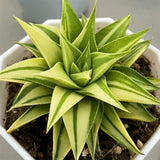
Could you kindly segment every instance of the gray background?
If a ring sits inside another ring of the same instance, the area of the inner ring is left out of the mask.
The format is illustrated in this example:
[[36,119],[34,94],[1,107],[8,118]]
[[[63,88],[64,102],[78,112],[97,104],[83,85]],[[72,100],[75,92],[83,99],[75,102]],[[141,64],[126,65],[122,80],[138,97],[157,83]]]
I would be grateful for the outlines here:
[[[97,17],[111,17],[114,19],[118,19],[128,15],[129,14],[133,15],[132,16],[131,24],[129,28],[134,32],[142,30],[151,26],[152,26],[151,30],[150,30],[145,38],[146,39],[152,39],[152,44],[159,48],[160,48],[160,0],[97,0]],[[19,0],[0,0],[0,54],[1,54],[10,47],[22,38],[25,34],[14,19],[13,15],[19,16],[17,17],[24,19],[22,15],[23,11],[18,1]],[[90,0],[90,4],[85,13],[88,16],[94,4],[94,0]],[[42,12],[43,10],[44,9],[40,10]]]

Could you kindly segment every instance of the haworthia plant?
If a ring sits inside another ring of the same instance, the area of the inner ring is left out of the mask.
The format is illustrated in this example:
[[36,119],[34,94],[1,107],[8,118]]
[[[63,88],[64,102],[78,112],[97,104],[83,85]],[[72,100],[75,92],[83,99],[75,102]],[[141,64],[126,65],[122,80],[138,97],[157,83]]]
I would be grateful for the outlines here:
[[31,106],[25,113],[14,122],[8,130],[8,133],[15,131],[18,128],[41,116],[48,114],[48,121],[46,125],[47,133],[53,128],[53,160],[62,160],[71,149],[76,160],[78,160],[85,144],[87,144],[93,160],[95,159],[96,146],[98,139],[102,139],[97,135],[100,129],[110,136],[126,148],[136,153],[141,153],[136,146],[121,121],[121,118],[144,121],[149,122],[154,121],[154,117],[149,113],[145,104],[154,104],[159,105],[160,101],[153,96],[150,92],[160,89],[157,85],[160,81],[159,79],[145,77],[129,67],[142,55],[142,53],[149,47],[150,41],[138,41],[144,36],[148,29],[142,31],[131,35],[125,35],[130,21],[130,15],[119,20],[111,24],[106,26],[96,33],[95,32],[96,3],[89,19],[82,15],[82,20],[79,19],[68,0],[63,0],[61,24],[60,29],[50,25],[28,24],[16,17],[16,19],[32,40],[33,44],[19,43],[22,46],[29,50],[36,57],[18,63],[8,67],[0,72],[0,80],[5,81],[20,83],[24,84],[14,101],[9,111],[15,108],[19,108],[25,106]]

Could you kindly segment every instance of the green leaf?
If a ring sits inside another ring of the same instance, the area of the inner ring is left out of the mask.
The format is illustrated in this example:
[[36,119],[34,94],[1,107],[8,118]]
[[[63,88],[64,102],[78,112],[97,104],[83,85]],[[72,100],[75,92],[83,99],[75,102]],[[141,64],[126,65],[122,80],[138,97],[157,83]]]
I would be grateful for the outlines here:
[[77,65],[73,62],[71,66],[71,74],[78,73],[80,73],[80,71]]
[[85,96],[80,95],[76,93],[71,90],[69,90],[62,88],[58,86],[56,86],[54,90],[51,102],[51,106],[50,109],[48,122],[47,127],[47,131],[49,131],[54,124],[60,119],[65,112],[66,112],[82,99]]
[[139,85],[144,89],[150,91],[154,91],[159,89],[156,85],[152,84],[148,79],[147,81],[147,78],[143,76],[139,73],[133,69],[128,67],[122,66],[117,66],[113,67],[113,70],[117,70],[123,73],[129,77],[135,82]]
[[39,29],[44,32],[48,37],[49,35],[49,39],[50,38],[55,42],[58,44],[59,44],[59,31],[57,27],[49,25],[39,24],[35,24],[31,23],[32,26]]
[[78,90],[77,91],[77,92],[82,94],[88,96],[95,98],[110,104],[116,107],[125,111],[127,111],[121,104],[112,94],[112,93],[108,87],[106,81],[105,77],[102,77],[102,78],[91,84],[85,87]]
[[63,65],[61,62],[59,62],[50,69],[44,72],[43,72],[36,74],[36,76],[45,77],[43,78],[48,78],[54,82],[52,83],[54,83],[62,87],[72,89],[79,89],[80,87],[71,80],[69,76],[68,76],[64,70]]
[[37,48],[46,61],[49,67],[51,67],[58,62],[60,62],[62,61],[62,57],[61,50],[60,46],[50,38],[43,32],[36,28],[29,25],[23,21],[16,17],[15,18],[22,27],[26,32],[31,39],[34,44]]
[[155,119],[149,111],[147,111],[146,107],[142,104],[131,103],[127,102],[124,102],[122,103],[125,108],[130,112],[128,113],[127,113],[121,110],[116,109],[116,111],[118,114],[120,118],[130,119],[135,120],[147,122],[151,122],[155,120]]
[[92,70],[87,70],[89,71],[85,71],[78,73],[71,74],[70,76],[73,81],[80,86],[84,86],[88,83],[91,78],[92,72]]
[[9,133],[13,132],[14,131],[24,125],[46,114],[49,112],[49,107],[51,106],[47,105],[39,105],[37,106],[33,106],[31,107],[20,116],[10,127],[7,131]]
[[154,97],[154,96],[144,89],[139,85],[136,83],[130,78],[124,74],[118,71],[115,71],[113,70],[109,72],[106,78],[108,85],[111,91],[116,98],[120,101],[133,102],[137,103],[152,104],[159,105],[160,103],[160,101]]
[[96,2],[94,8],[95,9],[93,9],[91,14],[87,23],[84,27],[83,29],[77,38],[74,40],[73,44],[82,51],[84,51],[84,50],[86,47],[89,41],[90,43],[90,48],[91,52],[97,51],[97,48],[95,38],[95,18],[96,6]]
[[133,47],[131,52],[125,56],[120,60],[122,64],[129,67],[143,54],[147,49],[150,43],[150,41],[143,41],[139,43]]
[[148,81],[149,81],[153,84],[156,85],[160,84],[160,79],[158,78],[150,77],[146,77]]
[[141,153],[134,143],[133,141],[127,132],[121,121],[116,112],[112,106],[107,104],[104,104],[104,114],[101,126],[101,129],[107,134],[117,141],[117,142],[121,144],[128,149],[136,153],[141,154]]
[[64,67],[67,73],[69,74],[70,72],[72,63],[76,61],[82,53],[80,53],[82,52],[77,49],[79,48],[77,48],[70,42],[64,37],[63,36],[62,34],[61,36],[61,40],[62,54]]
[[32,83],[25,83],[23,87],[22,87],[13,103],[11,108],[10,109],[10,110],[14,108],[26,106],[36,105],[45,104],[50,104],[51,100],[51,98],[53,90],[49,88],[36,84]]
[[83,13],[81,15],[82,21],[81,21],[83,28],[87,22],[87,19]]
[[96,33],[96,40],[98,47],[99,48],[100,48],[107,43],[108,43],[114,40],[125,36],[126,32],[127,29],[130,21],[130,16],[131,18],[130,14],[129,16],[123,18],[111,24],[106,26]]
[[95,121],[89,135],[87,139],[87,144],[91,155],[93,160],[95,160],[95,156],[94,153],[95,155],[96,143],[97,145],[98,132],[103,118],[104,110],[102,104],[99,108],[98,112],[97,113]]
[[62,120],[61,118],[54,126],[53,133],[53,154],[52,159],[55,160],[63,160],[64,158],[67,154],[71,148],[71,147],[67,133],[66,129]]
[[73,42],[75,39],[80,33],[82,29],[82,25],[78,17],[70,4],[68,0],[63,0],[62,10],[61,25],[60,30],[63,35],[65,35],[66,38],[71,42]]
[[91,54],[92,60],[92,67],[93,71],[92,78],[90,82],[91,83],[95,81],[101,77],[109,68],[121,58],[127,54],[129,52],[115,53],[114,54],[112,53],[108,54],[99,52],[95,52]]
[[132,47],[144,36],[149,29],[145,29],[147,30],[144,30],[140,32],[133,34],[120,38],[117,39],[113,41],[108,43],[99,49],[99,51],[109,53],[123,52],[128,50],[132,48],[130,47]]
[[78,160],[86,141],[90,131],[94,123],[99,106],[99,101],[95,99],[89,98],[87,97],[82,100],[75,106],[63,115],[63,118],[64,122],[69,138],[70,142],[73,152],[75,159],[76,160]]
[[34,44],[22,43],[16,43],[24,47],[30,51],[32,53],[34,53],[32,54],[36,57],[42,57],[40,53],[37,49]]

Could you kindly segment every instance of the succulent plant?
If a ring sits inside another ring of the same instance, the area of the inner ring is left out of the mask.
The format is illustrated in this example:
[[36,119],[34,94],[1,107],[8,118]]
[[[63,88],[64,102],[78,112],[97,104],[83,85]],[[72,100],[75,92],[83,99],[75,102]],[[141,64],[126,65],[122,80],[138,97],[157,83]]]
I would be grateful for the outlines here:
[[94,160],[95,150],[98,139],[98,132],[100,129],[128,149],[136,153],[141,153],[127,132],[121,120],[123,118],[149,122],[156,120],[147,110],[148,105],[159,105],[160,101],[153,96],[150,92],[154,91],[159,89],[156,84],[155,80],[143,76],[130,67],[143,53],[149,47],[150,41],[139,41],[149,29],[130,35],[125,35],[130,21],[130,15],[119,20],[111,24],[106,26],[95,33],[95,23],[96,3],[88,20],[83,14],[81,21],[77,16],[68,0],[63,0],[61,23],[60,29],[51,25],[35,24],[32,23],[28,24],[16,17],[15,18],[32,40],[33,44],[18,43],[25,47],[34,54],[35,58],[27,59],[10,66],[0,72],[0,80],[24,84],[14,101],[10,110],[20,107],[31,106],[12,124],[8,130],[9,133],[39,117],[48,114],[48,121],[46,127],[47,132],[53,128],[53,160],[60,160],[64,158],[71,149],[72,149],[75,160],[78,160],[86,142],[93,160]]

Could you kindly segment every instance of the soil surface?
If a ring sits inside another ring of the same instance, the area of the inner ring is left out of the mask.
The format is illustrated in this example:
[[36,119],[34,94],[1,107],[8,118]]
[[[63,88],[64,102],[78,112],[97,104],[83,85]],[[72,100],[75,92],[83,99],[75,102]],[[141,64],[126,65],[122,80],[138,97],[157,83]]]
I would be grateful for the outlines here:
[[[37,160],[52,160],[52,130],[47,135],[46,132],[47,116],[43,116],[22,127],[14,132],[12,134],[27,151]],[[146,142],[154,132],[160,123],[160,114],[157,110],[155,106],[152,106],[149,110],[156,118],[155,122],[147,123],[138,121],[128,120],[122,120],[127,130],[137,146],[140,150]],[[99,138],[101,153],[96,153],[96,160],[132,160],[135,154],[132,152],[126,149],[119,144],[110,137],[101,131],[99,133]],[[132,67],[142,74],[146,76],[150,76],[149,62],[145,57],[141,57]],[[27,108],[26,106],[25,108],[15,109],[11,111],[6,113],[5,128],[9,128],[9,127]],[[7,110],[9,109],[12,103],[15,96],[22,85],[10,83],[7,86],[9,93],[8,101]],[[91,158],[87,147],[85,147],[81,155],[80,160],[91,160]],[[64,160],[74,160],[72,152],[69,153]]]

